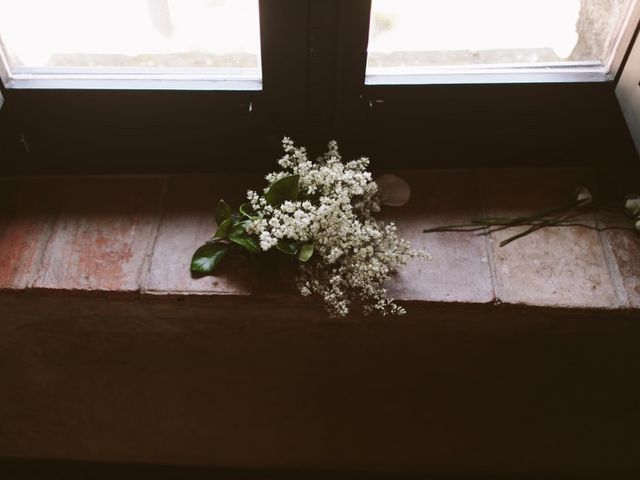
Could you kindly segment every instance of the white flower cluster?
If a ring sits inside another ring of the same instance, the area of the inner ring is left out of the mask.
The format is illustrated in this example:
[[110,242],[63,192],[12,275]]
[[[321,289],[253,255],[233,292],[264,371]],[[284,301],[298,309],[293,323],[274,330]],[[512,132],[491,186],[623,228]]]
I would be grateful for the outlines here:
[[300,263],[297,285],[302,295],[318,294],[322,298],[330,315],[334,317],[347,316],[352,301],[360,302],[366,314],[375,311],[384,314],[404,314],[405,310],[386,297],[385,283],[396,269],[412,257],[429,258],[428,254],[411,249],[409,242],[398,238],[394,223],[385,225],[375,220],[373,214],[380,210],[378,188],[367,169],[369,161],[365,158],[342,163],[336,141],[329,142],[328,152],[314,162],[308,159],[305,149],[296,147],[290,138],[284,138],[283,143],[285,154],[279,161],[282,171],[268,174],[266,178],[271,184],[288,176],[299,174],[299,195],[296,201],[285,201],[278,206],[269,205],[264,195],[249,190],[247,197],[255,214],[246,231],[258,237],[261,250],[268,251],[283,241],[313,245],[313,256],[308,262]]

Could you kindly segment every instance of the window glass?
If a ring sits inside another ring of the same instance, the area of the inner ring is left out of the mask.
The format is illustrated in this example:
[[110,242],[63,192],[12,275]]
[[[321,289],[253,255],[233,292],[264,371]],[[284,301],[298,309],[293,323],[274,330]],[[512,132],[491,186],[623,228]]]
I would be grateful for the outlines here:
[[445,67],[460,68],[540,66],[601,66],[607,63],[622,22],[632,0],[372,0],[367,69],[367,74],[401,74],[426,72]]
[[81,73],[86,71],[118,74],[123,73],[150,72],[210,74],[226,77],[240,77],[257,78],[261,77],[258,0],[0,0],[0,35],[7,63],[12,74],[31,73]]

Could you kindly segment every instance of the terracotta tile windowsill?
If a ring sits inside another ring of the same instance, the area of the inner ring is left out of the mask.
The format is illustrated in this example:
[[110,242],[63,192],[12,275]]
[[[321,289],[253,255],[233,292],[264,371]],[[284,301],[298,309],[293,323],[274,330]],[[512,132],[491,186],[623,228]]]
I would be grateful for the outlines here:
[[[218,277],[192,278],[188,269],[191,252],[216,230],[213,212],[218,197],[237,205],[247,188],[263,185],[259,174],[201,176],[8,178],[0,180],[2,207],[0,214],[0,247],[5,256],[0,266],[0,290],[5,294],[28,293],[115,294],[150,296],[268,296],[282,290],[294,294],[291,284],[263,285],[241,260],[230,261]],[[576,185],[588,185],[595,195],[621,196],[640,187],[632,183],[638,176],[622,170],[602,172],[585,169],[522,169],[514,170],[483,170],[413,171],[397,172],[413,186],[410,204],[400,208],[386,207],[382,217],[398,223],[401,234],[434,256],[431,262],[414,261],[398,274],[389,288],[398,300],[442,304],[510,304],[562,308],[630,310],[640,308],[640,238],[632,232],[613,230],[603,232],[577,227],[543,229],[502,248],[497,244],[515,231],[510,229],[486,237],[467,233],[422,234],[423,228],[462,222],[481,215],[499,216],[530,213],[563,203]],[[591,221],[626,225],[626,218],[608,215]]]

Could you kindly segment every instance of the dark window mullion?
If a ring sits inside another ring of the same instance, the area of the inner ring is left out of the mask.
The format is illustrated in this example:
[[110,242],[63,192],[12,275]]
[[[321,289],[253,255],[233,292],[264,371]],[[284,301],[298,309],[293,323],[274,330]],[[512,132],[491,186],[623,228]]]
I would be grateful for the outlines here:
[[360,65],[366,52],[366,36],[368,29],[368,15],[369,1],[355,0],[310,0],[309,5],[309,137],[308,145],[315,150],[323,149],[329,139],[343,140],[343,124],[350,119],[343,112],[353,108],[353,99],[358,97],[363,88],[364,74],[364,64]]
[[260,95],[255,112],[256,123],[269,135],[271,145],[276,137],[279,145],[280,135],[306,135],[308,114],[308,33],[309,0],[260,0],[260,18],[262,39],[263,90]]
[[366,61],[369,31],[369,21],[371,9],[371,0],[353,0],[342,3],[339,20],[342,42],[340,46],[340,89],[338,109],[338,122],[340,127],[348,130],[354,123],[362,120],[368,100],[365,96],[365,81]]

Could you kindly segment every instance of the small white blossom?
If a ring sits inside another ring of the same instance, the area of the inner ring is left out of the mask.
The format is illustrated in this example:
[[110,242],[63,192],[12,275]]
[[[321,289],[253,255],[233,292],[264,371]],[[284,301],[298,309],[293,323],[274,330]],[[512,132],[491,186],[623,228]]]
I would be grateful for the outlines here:
[[314,244],[314,254],[308,262],[300,264],[297,282],[300,293],[305,296],[315,294],[322,298],[330,315],[337,317],[347,316],[352,301],[361,302],[365,314],[374,313],[401,315],[406,311],[386,297],[385,285],[393,272],[412,258],[429,258],[428,253],[412,250],[408,241],[398,238],[396,226],[392,223],[386,225],[374,219],[373,214],[380,210],[380,198],[377,186],[367,168],[370,160],[363,157],[343,164],[336,141],[329,142],[328,151],[315,162],[309,160],[305,149],[296,147],[290,138],[285,137],[282,142],[285,155],[277,162],[283,170],[267,174],[265,178],[272,183],[286,176],[299,174],[299,190],[303,198],[297,201],[286,201],[276,207],[268,205],[264,197],[253,191],[247,191],[247,198],[256,215],[247,227],[247,231],[258,236],[260,248],[267,252],[281,240]]
[[260,241],[260,246],[263,251],[267,251],[276,245],[277,239],[272,236],[270,232],[265,230],[260,233],[259,239]]

